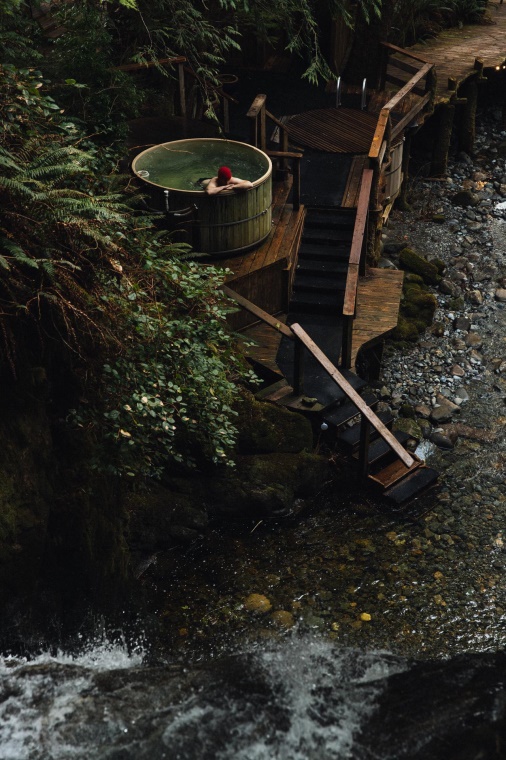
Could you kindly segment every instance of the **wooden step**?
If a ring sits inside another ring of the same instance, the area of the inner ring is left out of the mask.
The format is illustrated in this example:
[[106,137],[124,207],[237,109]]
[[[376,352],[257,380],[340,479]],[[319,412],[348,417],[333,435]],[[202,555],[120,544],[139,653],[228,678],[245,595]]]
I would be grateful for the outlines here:
[[348,265],[348,261],[341,258],[337,259],[330,259],[318,260],[317,258],[309,259],[300,259],[300,257],[296,269],[297,274],[323,274],[332,275],[341,274],[345,275],[347,273]]
[[353,235],[353,228],[333,229],[314,227],[316,228],[308,227],[305,224],[301,242],[318,242],[330,245],[334,245],[337,243],[351,242]]
[[417,458],[414,464],[409,468],[402,462],[397,459],[382,470],[375,474],[368,476],[371,481],[379,485],[382,489],[386,489],[392,486],[421,466],[422,466],[423,462]]
[[329,273],[327,276],[320,276],[298,270],[295,282],[293,287],[294,291],[318,292],[325,293],[333,293],[346,290],[346,277],[341,275],[337,275]]
[[[369,447],[368,454],[368,462],[369,466],[380,463],[384,459],[390,455],[394,457],[396,456],[388,444],[381,438],[373,441]],[[403,445],[405,444],[410,437],[408,434],[403,431],[397,430],[393,432],[394,437]],[[358,461],[360,453],[356,452],[352,455],[352,459]]]
[[[342,426],[351,420],[359,414],[359,411],[353,402],[347,402],[335,407],[334,407],[325,413],[324,420],[329,426],[336,429]],[[362,394],[362,398],[367,405],[373,409],[378,405],[378,398],[370,390]]]
[[436,470],[425,465],[421,465],[397,483],[384,491],[383,496],[390,502],[399,506],[420,495],[436,483],[439,474]]
[[305,292],[296,290],[293,294],[290,303],[289,312],[298,312],[324,314],[328,314],[336,316],[342,316],[343,300],[343,293],[337,293]]
[[302,240],[299,250],[299,261],[315,259],[320,260],[327,260],[334,261],[339,260],[348,261],[350,253],[350,242],[346,241],[339,245],[336,244],[331,246],[324,243],[312,242],[306,242]]
[[305,226],[310,227],[317,227],[329,229],[353,229],[356,215],[355,209],[345,209],[336,211],[332,209],[327,211],[323,210],[308,209],[306,213],[305,222]]
[[[337,443],[346,453],[351,454],[358,448],[360,442],[361,432],[361,422],[357,422],[357,423],[339,433],[337,437]],[[384,411],[377,414],[378,419],[386,426],[388,427],[392,424],[394,419],[390,411]],[[377,438],[378,434],[372,425],[370,427],[370,440],[371,442]]]

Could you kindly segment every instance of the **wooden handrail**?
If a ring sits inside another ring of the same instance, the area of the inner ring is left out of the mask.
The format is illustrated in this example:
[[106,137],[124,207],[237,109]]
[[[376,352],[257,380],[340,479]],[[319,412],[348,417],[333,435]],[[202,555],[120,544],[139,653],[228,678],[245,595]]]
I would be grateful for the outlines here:
[[427,59],[414,54],[407,50],[387,42],[381,42],[380,44],[384,47],[395,52],[399,53],[418,61],[422,63],[428,63]]
[[381,111],[379,116],[369,152],[369,158],[377,160],[380,154],[385,135],[391,118],[389,109],[383,108]]
[[414,88],[416,84],[428,74],[435,65],[431,63],[427,63],[421,67],[417,73],[411,77],[405,85],[384,105],[383,109],[393,110],[408,93]]
[[402,446],[392,433],[381,421],[364,400],[338,370],[298,323],[293,323],[291,327],[292,332],[302,342],[306,348],[357,408],[361,415],[365,417],[401,461],[409,468],[414,464],[415,460]]
[[408,113],[398,122],[392,127],[391,136],[392,139],[402,132],[402,131],[425,106],[429,102],[431,98],[431,93],[427,93],[418,103],[414,105]]
[[286,158],[295,159],[299,160],[303,158],[304,153],[285,151],[274,151],[266,150],[265,152],[268,156],[278,158]]
[[223,292],[230,298],[238,303],[239,305],[265,323],[288,338],[294,341],[294,336],[290,328],[247,299],[231,289],[227,286],[223,284],[222,288]]

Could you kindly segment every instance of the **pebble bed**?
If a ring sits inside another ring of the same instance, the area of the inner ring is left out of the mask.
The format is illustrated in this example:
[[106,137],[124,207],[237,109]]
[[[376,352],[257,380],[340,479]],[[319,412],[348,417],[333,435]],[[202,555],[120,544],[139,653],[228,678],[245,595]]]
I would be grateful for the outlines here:
[[438,487],[405,510],[393,514],[353,487],[348,494],[327,487],[319,499],[296,518],[247,526],[216,527],[202,544],[177,557],[160,556],[144,578],[157,599],[163,644],[185,650],[214,647],[251,638],[286,635],[289,631],[311,629],[346,646],[383,649],[411,656],[439,657],[465,651],[493,651],[506,645],[506,137],[497,114],[487,113],[479,124],[474,157],[461,153],[451,161],[446,180],[411,179],[411,211],[393,211],[384,232],[382,266],[396,266],[398,251],[407,245],[428,259],[439,259],[447,265],[440,284],[432,289],[438,304],[433,326],[414,344],[401,350],[389,344],[376,392],[395,415],[411,406],[417,451],[441,473]]

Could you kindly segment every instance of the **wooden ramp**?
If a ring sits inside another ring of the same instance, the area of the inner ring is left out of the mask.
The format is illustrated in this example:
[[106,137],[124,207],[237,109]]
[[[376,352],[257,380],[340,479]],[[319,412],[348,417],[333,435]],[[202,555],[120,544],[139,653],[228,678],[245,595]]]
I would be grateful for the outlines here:
[[404,273],[399,270],[370,268],[365,277],[359,279],[356,316],[353,324],[352,343],[352,367],[355,366],[357,355],[361,348],[370,346],[389,335],[397,327],[399,307],[403,283]]

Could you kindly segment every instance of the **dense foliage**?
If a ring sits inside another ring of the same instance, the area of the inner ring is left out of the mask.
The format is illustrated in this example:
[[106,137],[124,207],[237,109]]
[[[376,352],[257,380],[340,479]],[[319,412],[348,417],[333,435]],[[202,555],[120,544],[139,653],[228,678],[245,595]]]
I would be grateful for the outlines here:
[[158,230],[152,215],[143,211],[129,185],[115,170],[112,151],[99,150],[46,91],[52,86],[39,70],[6,64],[0,67],[2,133],[0,137],[0,328],[2,368],[16,377],[28,364],[63,363],[84,379],[79,389],[82,405],[69,417],[95,439],[101,452],[96,462],[117,473],[160,477],[170,461],[193,465],[208,461],[225,461],[236,437],[231,406],[235,390],[234,381],[243,370],[224,321],[227,304],[220,291],[223,273],[185,260],[186,247],[172,243],[168,234]]

